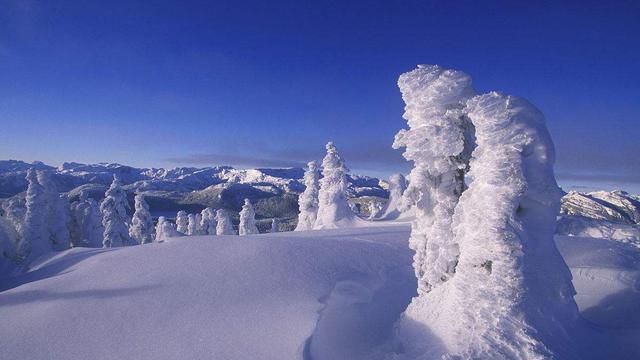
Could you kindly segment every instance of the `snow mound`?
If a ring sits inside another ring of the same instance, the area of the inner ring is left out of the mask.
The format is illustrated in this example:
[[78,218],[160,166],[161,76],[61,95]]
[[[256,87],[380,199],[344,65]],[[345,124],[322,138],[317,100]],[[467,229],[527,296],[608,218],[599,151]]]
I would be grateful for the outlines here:
[[236,236],[204,236],[173,238],[169,242],[117,249],[73,249],[59,254],[21,277],[0,281],[0,319],[1,358],[8,359],[58,359],[289,359],[371,359],[373,351],[386,342],[392,334],[393,324],[413,296],[415,289],[410,252],[407,248],[408,225],[371,228]]

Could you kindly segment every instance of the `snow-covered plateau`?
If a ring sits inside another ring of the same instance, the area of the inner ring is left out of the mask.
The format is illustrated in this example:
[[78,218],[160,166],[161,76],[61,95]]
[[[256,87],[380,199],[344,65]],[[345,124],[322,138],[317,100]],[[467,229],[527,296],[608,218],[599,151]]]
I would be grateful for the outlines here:
[[[0,347],[3,359],[313,359],[404,359],[403,344],[395,340],[395,322],[416,293],[411,252],[407,246],[410,228],[407,223],[371,227],[238,236],[204,236],[175,238],[170,241],[139,246],[107,249],[76,248],[44,258],[27,273],[1,282],[0,303]],[[572,272],[577,301],[585,327],[593,331],[573,334],[577,359],[638,359],[640,354],[640,253],[632,247],[610,240],[557,236],[556,241]],[[443,350],[438,338],[429,337],[429,329],[422,328],[435,359]]]

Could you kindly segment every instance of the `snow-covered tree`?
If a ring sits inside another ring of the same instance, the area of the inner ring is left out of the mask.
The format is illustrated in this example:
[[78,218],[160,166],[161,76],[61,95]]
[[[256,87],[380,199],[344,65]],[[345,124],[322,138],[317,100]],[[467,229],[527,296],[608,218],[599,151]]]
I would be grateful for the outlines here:
[[110,187],[105,193],[105,197],[100,206],[100,210],[102,215],[102,223],[104,227],[104,232],[103,247],[107,248],[133,245],[135,242],[129,237],[128,226],[129,219],[127,213],[128,204],[126,194],[122,188],[121,180],[115,174],[113,181]]
[[385,219],[397,219],[403,211],[407,210],[407,206],[403,205],[403,194],[407,187],[407,183],[405,177],[401,174],[394,174],[389,177],[389,199],[382,209],[381,212],[380,218]]
[[187,235],[197,235],[198,222],[197,222],[195,214],[188,214],[188,216]]
[[227,211],[223,209],[218,209],[216,213],[216,220],[217,224],[216,227],[216,235],[235,235],[232,224],[231,220]]
[[2,202],[2,208],[4,212],[4,217],[13,225],[14,229],[18,232],[18,237],[22,232],[22,227],[26,213],[26,202],[24,198],[15,198],[15,197]]
[[349,207],[346,196],[347,185],[346,180],[346,174],[348,170],[333,143],[329,142],[326,146],[327,153],[323,160],[323,177],[320,181],[320,187],[318,197],[319,203],[317,217],[314,225],[314,229],[325,229],[336,228],[352,224],[354,219],[354,214]]
[[198,235],[206,235],[206,233],[202,227],[202,214],[200,213],[196,213],[195,216],[195,234]]
[[177,212],[176,221],[177,231],[183,234],[188,234],[188,215],[185,211],[181,210]]
[[[438,155],[449,154],[449,162],[465,164],[464,155],[454,155],[464,146],[458,142],[456,150],[448,148],[463,137],[465,126],[458,122],[458,131],[451,131],[451,137],[441,138],[447,123],[440,121],[438,131],[420,130],[424,134],[431,134],[425,148],[414,148],[416,159],[408,191],[418,191],[414,180],[427,180],[426,192],[418,195],[430,202],[415,205],[418,216],[412,230],[412,245],[416,245],[415,236],[426,236],[426,257],[435,249],[448,261],[455,252],[452,272],[446,266],[448,262],[426,260],[431,267],[423,268],[426,272],[435,270],[444,277],[437,282],[419,272],[419,292],[407,309],[399,328],[400,337],[414,341],[421,336],[413,332],[417,323],[428,329],[444,346],[443,358],[480,359],[528,359],[573,358],[569,334],[573,334],[578,315],[570,273],[555,245],[553,237],[561,192],[556,183],[553,171],[554,149],[542,115],[534,106],[522,99],[493,92],[472,97],[450,107],[444,114],[461,114],[473,124],[475,145],[468,174],[473,180],[459,198],[455,195],[465,189],[451,163],[444,167]],[[427,72],[416,71],[402,76],[400,82],[410,118],[426,114],[437,116],[443,112],[430,113],[441,106],[433,103],[428,109],[421,108],[433,98],[449,100],[459,98],[450,92],[459,85],[470,84],[469,76],[431,66]],[[407,352],[432,351],[426,338],[424,344],[405,343]],[[428,177],[413,176],[419,165]],[[403,134],[404,143],[410,151],[409,134]],[[437,164],[438,178],[430,179]],[[449,185],[446,189],[439,189],[446,178]],[[442,242],[443,238],[433,238],[434,233],[443,235],[447,243]],[[410,88],[403,88],[410,79]]]
[[251,203],[249,199],[245,199],[245,200],[239,215],[240,219],[239,230],[239,235],[243,235],[258,234],[258,230],[256,225],[255,216],[255,212]]
[[177,231],[175,224],[174,224],[167,220],[164,216],[160,216],[156,225],[155,236],[155,242],[160,242],[167,241],[169,238],[182,236],[183,234]]
[[4,216],[0,216],[0,274],[6,275],[16,266],[16,244],[18,240],[18,234],[13,224]]
[[318,209],[319,179],[320,175],[315,161],[308,162],[308,168],[304,175],[305,190],[299,197],[298,204],[299,202],[299,209],[298,222],[295,231],[304,231],[313,229],[317,217]]
[[129,236],[140,244],[145,244],[153,242],[154,236],[153,232],[154,230],[152,217],[149,211],[149,207],[142,194],[137,194],[135,197],[135,210],[129,230]]
[[34,259],[48,252],[52,251],[52,246],[47,228],[47,196],[43,187],[38,181],[36,172],[33,168],[28,170],[26,178],[28,185],[26,196],[26,210],[24,222],[21,228],[22,232],[17,247],[17,253],[18,261],[27,263],[30,259]]
[[47,215],[45,221],[51,244],[54,250],[64,250],[70,248],[70,237],[69,226],[71,222],[70,205],[67,197],[59,194],[55,184],[49,171],[37,171],[37,177],[38,181],[44,190],[46,199],[46,211]]
[[216,218],[216,214],[215,209],[209,208],[202,209],[201,216],[201,223],[200,228],[202,229],[202,233],[206,235],[216,235],[216,224],[217,226]]
[[102,217],[98,203],[93,198],[89,198],[84,190],[80,195],[80,199],[72,205],[71,211],[72,217],[72,224],[71,238],[73,247],[103,247],[104,229],[102,222]]
[[463,154],[466,144],[470,141],[465,137],[464,124],[468,120],[460,110],[467,99],[474,95],[471,79],[468,75],[460,71],[444,69],[438,66],[419,65],[417,69],[401,75],[398,83],[405,105],[404,117],[407,121],[409,129],[403,129],[395,136],[394,148],[405,148],[404,157],[415,164],[409,176],[409,186],[404,193],[405,201],[416,208],[416,221],[413,223],[409,246],[415,251],[413,266],[418,280],[418,293],[429,291],[434,287],[449,279],[455,271],[458,255],[458,246],[453,240],[451,225],[453,212],[464,187],[463,172],[465,165]]
[[272,220],[271,227],[271,231],[269,232],[274,233],[279,232],[279,220],[277,218],[273,218]]
[[371,201],[368,205],[369,211],[369,215],[368,219],[371,220],[375,219],[375,218],[379,217],[380,214],[382,209],[382,205],[377,201]]

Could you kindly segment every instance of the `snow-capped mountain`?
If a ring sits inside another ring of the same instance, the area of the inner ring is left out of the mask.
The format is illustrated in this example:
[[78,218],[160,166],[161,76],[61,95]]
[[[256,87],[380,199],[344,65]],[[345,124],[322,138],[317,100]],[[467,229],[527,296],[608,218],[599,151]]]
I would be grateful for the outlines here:
[[[238,210],[245,198],[249,198],[255,205],[259,217],[270,217],[293,218],[297,215],[297,195],[305,189],[302,180],[304,169],[298,168],[273,168],[237,169],[227,166],[221,166],[200,168],[190,167],[180,167],[171,169],[159,168],[137,168],[114,163],[84,164],[69,162],[57,167],[47,165],[41,162],[27,163],[15,160],[0,161],[0,199],[20,196],[27,189],[26,173],[29,168],[52,171],[58,191],[68,193],[71,200],[76,199],[83,191],[95,199],[101,199],[115,174],[121,179],[132,203],[134,193],[144,193],[154,214],[173,214],[180,209],[198,211],[207,206]],[[348,195],[353,198],[366,196],[370,197],[387,198],[388,194],[386,182],[373,177],[354,175],[348,175]]]
[[640,247],[640,198],[623,191],[602,191],[583,193],[571,191],[562,198],[561,216],[559,218],[556,233],[564,235],[612,239],[633,244]]

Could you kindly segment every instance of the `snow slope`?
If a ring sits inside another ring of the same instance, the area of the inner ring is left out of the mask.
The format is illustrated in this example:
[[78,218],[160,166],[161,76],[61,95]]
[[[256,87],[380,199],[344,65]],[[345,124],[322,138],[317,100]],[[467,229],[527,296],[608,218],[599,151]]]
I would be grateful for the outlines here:
[[[377,222],[375,227],[238,236],[208,236],[175,238],[168,242],[116,249],[75,249],[60,253],[36,266],[28,273],[16,278],[0,280],[0,359],[268,359],[341,360],[409,359],[393,336],[394,323],[415,294],[415,281],[408,244],[409,226]],[[572,271],[577,292],[576,298],[589,333],[575,336],[579,340],[576,352],[586,359],[640,359],[640,251],[616,241],[561,236],[556,239],[559,247]],[[437,359],[443,349],[437,338],[431,340],[433,358]],[[430,329],[422,329],[426,338]]]

